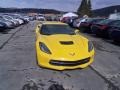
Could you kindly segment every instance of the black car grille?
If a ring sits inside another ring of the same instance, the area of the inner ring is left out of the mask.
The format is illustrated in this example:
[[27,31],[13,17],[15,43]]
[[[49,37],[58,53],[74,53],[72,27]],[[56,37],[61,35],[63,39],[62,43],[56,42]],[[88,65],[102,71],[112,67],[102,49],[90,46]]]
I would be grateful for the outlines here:
[[90,57],[85,59],[74,61],[66,61],[54,60],[50,60],[50,62],[48,62],[52,65],[59,66],[75,66],[84,64],[89,62],[90,61]]

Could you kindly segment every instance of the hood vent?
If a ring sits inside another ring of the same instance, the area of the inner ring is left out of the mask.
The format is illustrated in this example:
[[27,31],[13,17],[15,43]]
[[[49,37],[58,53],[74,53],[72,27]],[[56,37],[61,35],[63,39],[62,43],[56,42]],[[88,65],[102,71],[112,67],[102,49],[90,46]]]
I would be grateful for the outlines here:
[[60,41],[60,44],[65,45],[70,45],[74,44],[73,41]]

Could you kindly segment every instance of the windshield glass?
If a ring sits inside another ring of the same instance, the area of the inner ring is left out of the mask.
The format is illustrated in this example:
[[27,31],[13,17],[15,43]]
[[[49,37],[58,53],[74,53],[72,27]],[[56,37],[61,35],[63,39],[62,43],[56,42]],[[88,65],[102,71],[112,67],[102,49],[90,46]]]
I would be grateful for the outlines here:
[[99,22],[97,23],[99,24],[108,24],[112,22],[114,20],[103,20]]
[[91,22],[95,19],[87,19],[86,22]]
[[120,21],[117,21],[113,23],[112,26],[120,27]]
[[105,19],[96,19],[92,22],[97,23],[103,21]]
[[5,21],[5,20],[1,15],[0,17],[0,21]]
[[41,29],[41,32],[40,33],[44,35],[48,35],[59,34],[67,34],[74,35],[74,30],[67,25],[54,25],[50,24],[52,25],[43,25]]
[[5,16],[5,18],[11,20],[12,18],[8,16]]

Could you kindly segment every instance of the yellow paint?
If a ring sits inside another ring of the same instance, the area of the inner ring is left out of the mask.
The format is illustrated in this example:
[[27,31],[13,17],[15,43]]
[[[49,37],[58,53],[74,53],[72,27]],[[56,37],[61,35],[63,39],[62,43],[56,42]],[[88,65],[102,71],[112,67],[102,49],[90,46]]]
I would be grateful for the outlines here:
[[[94,51],[95,53],[94,49],[90,52],[88,52],[88,39],[82,36],[77,34],[75,35],[60,34],[50,35],[46,36],[48,35],[42,35],[39,33],[40,29],[39,27],[43,26],[42,25],[42,24],[39,24],[36,29],[36,50],[38,65],[40,65],[40,66],[52,69],[61,70],[69,69],[84,68],[88,66],[93,62],[94,58]],[[88,63],[80,65],[74,66],[60,66],[52,65],[49,63],[51,59],[52,60],[67,61],[75,61],[82,60],[86,58],[87,58],[90,57],[90,61]],[[42,42],[48,47],[52,54],[48,54],[42,51],[41,50],[39,44],[39,42]],[[72,45],[61,45],[59,41],[72,41],[75,43]],[[64,24],[65,23],[57,22],[43,22],[43,24]],[[74,55],[71,55],[71,53],[73,54],[74,52]]]

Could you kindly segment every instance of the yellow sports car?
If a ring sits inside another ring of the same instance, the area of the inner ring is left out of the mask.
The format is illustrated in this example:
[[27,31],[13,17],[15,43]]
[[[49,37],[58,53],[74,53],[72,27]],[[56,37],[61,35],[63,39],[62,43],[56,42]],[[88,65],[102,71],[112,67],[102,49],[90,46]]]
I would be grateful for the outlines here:
[[69,27],[67,24],[59,22],[43,22],[37,26],[36,31],[36,53],[38,65],[43,67],[58,70],[73,69],[80,68],[84,68],[88,66],[93,62],[94,56],[94,48],[92,42],[80,35],[77,30],[75,30]]

